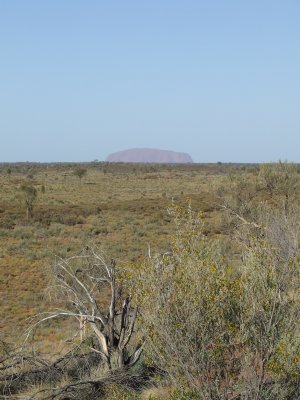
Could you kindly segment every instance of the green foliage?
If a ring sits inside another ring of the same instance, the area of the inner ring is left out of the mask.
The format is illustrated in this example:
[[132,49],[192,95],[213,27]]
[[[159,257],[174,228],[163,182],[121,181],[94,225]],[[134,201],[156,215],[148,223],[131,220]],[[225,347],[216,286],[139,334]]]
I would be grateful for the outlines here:
[[[176,229],[173,239],[172,252],[152,258],[143,267],[140,271],[140,279],[137,284],[136,297],[141,307],[143,319],[143,326],[149,335],[148,350],[154,359],[158,362],[160,367],[168,372],[169,377],[178,385],[187,386],[196,389],[201,385],[204,389],[207,384],[214,386],[229,370],[233,375],[239,364],[239,359],[234,354],[242,294],[240,281],[232,268],[220,254],[215,242],[205,236],[203,232],[204,226],[201,216],[193,212],[190,206],[183,208],[173,206],[169,211],[174,220]],[[208,395],[212,394],[213,390],[208,388]]]
[[202,396],[194,390],[184,390],[176,389],[171,393],[170,400],[204,400]]
[[24,205],[26,209],[27,218],[32,217],[33,209],[37,196],[37,191],[35,187],[29,183],[23,183],[20,188],[21,194],[21,201]]
[[74,170],[73,174],[79,178],[79,179],[81,183],[82,178],[87,175],[87,169],[82,167],[78,167]]
[[298,399],[300,395],[298,384],[300,377],[299,369],[300,355],[300,293],[299,246],[300,230],[295,213],[296,207],[290,207],[287,214],[285,205],[280,209],[270,209],[269,205],[262,203],[256,208],[257,222],[249,223],[242,216],[242,223],[236,228],[240,233],[238,237],[242,250],[240,263],[229,263],[222,254],[218,243],[205,235],[205,227],[201,216],[193,211],[190,206],[184,208],[172,206],[169,211],[175,225],[172,246],[172,250],[168,253],[151,258],[141,268],[135,291],[136,301],[140,304],[143,321],[142,328],[148,336],[148,352],[161,368],[167,372],[174,385],[184,392],[188,386],[199,399],[227,399],[234,393],[246,393],[242,399]]
[[279,200],[279,206],[283,205],[285,213],[287,214],[291,203],[295,198],[296,193],[300,183],[299,175],[297,171],[297,165],[292,163],[283,162],[279,161],[279,163],[264,164],[260,167],[260,171],[259,176],[260,177],[262,186],[266,188],[272,198]]
[[131,390],[126,390],[122,388],[117,385],[109,385],[105,390],[105,391],[104,395],[106,400],[138,400],[140,399],[139,395],[135,392]]

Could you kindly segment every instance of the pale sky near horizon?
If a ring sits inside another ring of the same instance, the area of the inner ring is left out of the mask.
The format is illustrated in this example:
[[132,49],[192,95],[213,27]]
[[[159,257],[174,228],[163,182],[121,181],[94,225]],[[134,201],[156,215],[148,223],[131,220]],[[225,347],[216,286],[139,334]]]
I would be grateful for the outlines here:
[[42,0],[0,0],[0,161],[81,161],[104,160],[109,153],[133,147],[149,147],[188,152],[196,162],[256,162],[284,160],[300,162],[300,0]]

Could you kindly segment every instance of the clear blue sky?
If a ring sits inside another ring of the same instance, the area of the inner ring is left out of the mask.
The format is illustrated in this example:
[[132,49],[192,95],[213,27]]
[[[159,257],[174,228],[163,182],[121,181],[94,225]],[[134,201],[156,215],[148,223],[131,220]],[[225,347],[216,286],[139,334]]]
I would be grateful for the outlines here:
[[34,0],[0,0],[0,161],[82,161],[103,160],[109,153],[133,147],[151,147],[188,152],[196,162],[250,162],[275,161],[280,158],[300,162],[300,0]]

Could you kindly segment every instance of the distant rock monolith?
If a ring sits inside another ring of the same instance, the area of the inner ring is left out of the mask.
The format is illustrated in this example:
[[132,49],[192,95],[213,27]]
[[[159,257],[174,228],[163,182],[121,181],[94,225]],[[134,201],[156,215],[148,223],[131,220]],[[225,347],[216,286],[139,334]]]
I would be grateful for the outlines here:
[[111,162],[117,162],[140,163],[193,163],[193,161],[189,154],[180,152],[176,152],[167,150],[163,150],[148,148],[135,148],[118,152],[111,154],[107,157],[106,161]]

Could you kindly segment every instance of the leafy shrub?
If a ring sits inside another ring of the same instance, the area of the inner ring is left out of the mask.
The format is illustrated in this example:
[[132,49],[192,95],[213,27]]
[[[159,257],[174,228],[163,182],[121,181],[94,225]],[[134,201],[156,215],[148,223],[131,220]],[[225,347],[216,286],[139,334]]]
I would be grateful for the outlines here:
[[139,400],[139,397],[137,393],[131,390],[126,390],[122,388],[117,385],[109,385],[105,390],[105,399],[108,400]]
[[195,398],[204,400],[237,398],[245,400],[260,399],[299,399],[300,326],[299,319],[300,313],[299,224],[293,207],[274,210],[261,205],[256,211],[257,223],[242,223],[239,228],[242,250],[240,263],[228,262],[221,252],[218,243],[205,235],[202,217],[191,209],[173,206],[170,210],[176,228],[171,252],[150,258],[140,269],[134,292],[137,302],[141,304],[142,328],[148,336],[148,353],[179,389],[177,397],[184,400],[187,386]]

